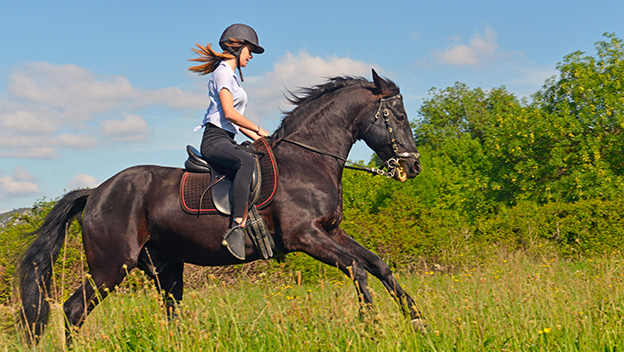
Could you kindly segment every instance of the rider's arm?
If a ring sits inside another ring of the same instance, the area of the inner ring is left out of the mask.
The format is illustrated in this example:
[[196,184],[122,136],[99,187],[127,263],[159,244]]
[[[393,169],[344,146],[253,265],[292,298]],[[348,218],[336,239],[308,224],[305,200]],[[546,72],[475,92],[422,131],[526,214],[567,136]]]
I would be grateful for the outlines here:
[[224,114],[227,119],[240,127],[242,132],[251,139],[255,140],[262,136],[269,136],[268,132],[264,130],[257,125],[246,118],[234,109],[233,98],[232,94],[229,90],[224,88],[219,91],[219,97]]
[[261,137],[259,134],[254,131],[252,131],[241,126],[240,131],[241,132],[249,138],[255,141]]

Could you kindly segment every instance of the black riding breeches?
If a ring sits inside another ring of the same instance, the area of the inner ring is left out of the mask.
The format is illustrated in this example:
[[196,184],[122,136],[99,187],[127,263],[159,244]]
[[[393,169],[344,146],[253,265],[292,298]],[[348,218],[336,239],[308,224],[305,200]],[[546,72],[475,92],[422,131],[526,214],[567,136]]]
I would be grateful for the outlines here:
[[255,165],[255,158],[247,152],[238,148],[236,143],[233,138],[233,134],[211,124],[208,124],[205,129],[200,149],[202,154],[208,161],[233,170],[236,172],[233,182],[232,197],[232,218],[243,218],[245,209],[249,196],[252,178]]

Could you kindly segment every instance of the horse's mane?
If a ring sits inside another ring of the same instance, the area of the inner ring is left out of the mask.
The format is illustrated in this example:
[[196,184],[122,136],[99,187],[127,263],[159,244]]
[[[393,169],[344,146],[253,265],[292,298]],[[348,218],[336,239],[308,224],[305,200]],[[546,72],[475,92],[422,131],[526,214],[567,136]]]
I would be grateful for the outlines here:
[[[361,88],[375,91],[375,85],[363,77],[343,76],[330,78],[324,83],[306,88],[300,88],[295,92],[288,90],[286,94],[286,99],[295,106],[292,110],[283,112],[285,115],[278,127],[274,136],[279,138],[284,136],[289,127],[299,125],[306,117],[311,115],[310,110],[314,103],[318,103],[323,97],[341,90],[352,88]],[[394,82],[388,81],[391,92],[377,92],[377,94],[387,93],[394,93],[398,94],[399,89]]]

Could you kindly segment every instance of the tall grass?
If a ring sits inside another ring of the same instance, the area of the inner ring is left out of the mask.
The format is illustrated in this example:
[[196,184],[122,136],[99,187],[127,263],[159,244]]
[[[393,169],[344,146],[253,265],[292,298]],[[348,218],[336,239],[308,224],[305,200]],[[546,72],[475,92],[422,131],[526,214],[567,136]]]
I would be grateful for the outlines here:
[[[373,278],[369,280],[376,305],[372,311],[362,314],[350,279],[325,277],[304,278],[300,285],[288,276],[263,280],[242,277],[237,283],[208,278],[186,293],[177,319],[169,321],[158,294],[143,275],[135,270],[126,284],[97,307],[74,337],[73,351],[403,351],[615,351],[624,347],[624,260],[618,252],[606,258],[570,261],[561,259],[536,259],[523,254],[507,254],[494,257],[488,263],[449,270],[422,270],[416,273],[397,273],[398,279],[413,296],[428,324],[427,333],[415,332],[378,281]],[[63,318],[61,306],[56,303],[46,333],[37,350],[67,350],[63,343]],[[5,323],[0,336],[0,351],[29,350],[17,337],[16,330]],[[7,322],[13,307],[4,307],[2,318]]]

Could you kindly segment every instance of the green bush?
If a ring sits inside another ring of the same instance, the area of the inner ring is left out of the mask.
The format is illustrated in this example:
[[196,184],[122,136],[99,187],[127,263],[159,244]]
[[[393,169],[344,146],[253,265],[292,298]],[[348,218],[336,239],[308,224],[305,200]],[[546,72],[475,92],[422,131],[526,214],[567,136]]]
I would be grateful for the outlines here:
[[477,211],[473,213],[468,212],[456,195],[437,196],[438,202],[431,202],[418,196],[429,194],[419,191],[418,178],[402,185],[392,180],[373,179],[365,175],[346,172],[344,177],[345,219],[342,226],[347,233],[394,265],[409,265],[422,260],[452,265],[468,260],[485,260],[498,248],[556,254],[566,257],[573,256],[594,256],[624,249],[624,217],[621,211],[624,207],[624,199],[585,199],[574,202],[551,202],[543,204],[536,201],[524,200],[512,205],[498,204],[492,212]]

